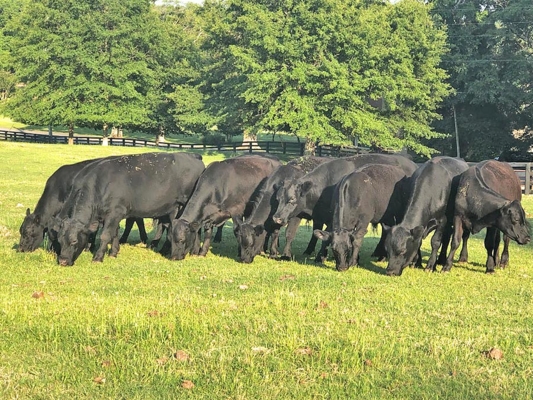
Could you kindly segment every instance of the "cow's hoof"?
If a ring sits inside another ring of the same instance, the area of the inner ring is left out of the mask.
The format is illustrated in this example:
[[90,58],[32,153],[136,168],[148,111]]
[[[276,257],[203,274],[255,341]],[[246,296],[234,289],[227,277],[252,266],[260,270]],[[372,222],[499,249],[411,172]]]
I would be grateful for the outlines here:
[[495,274],[495,271],[493,270],[488,270],[487,269],[486,274]]
[[284,256],[279,257],[279,260],[282,261],[292,261],[292,258],[289,256],[284,255]]

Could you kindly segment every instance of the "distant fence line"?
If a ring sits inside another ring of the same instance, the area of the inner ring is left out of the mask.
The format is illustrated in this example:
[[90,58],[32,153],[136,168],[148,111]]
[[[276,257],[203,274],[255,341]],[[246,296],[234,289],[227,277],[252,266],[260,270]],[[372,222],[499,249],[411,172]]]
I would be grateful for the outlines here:
[[[291,142],[256,141],[248,141],[241,143],[203,144],[188,144],[150,141],[145,139],[123,138],[107,138],[109,146],[140,147],[151,147],[169,150],[192,150],[207,151],[264,153],[279,154],[296,157],[305,155],[305,143]],[[0,140],[9,141],[55,144],[68,144],[68,136],[54,136],[20,131],[0,130]],[[316,149],[316,155],[320,156],[341,157],[359,154],[368,153],[368,148],[347,146],[318,145]],[[533,163],[525,162],[509,162],[517,174],[521,182],[524,194],[533,194]],[[100,137],[84,136],[74,136],[74,144],[89,145],[102,145],[104,139]]]
[[[296,157],[305,155],[305,143],[291,142],[257,141],[247,141],[240,143],[202,144],[189,144],[165,142],[159,142],[142,139],[128,138],[113,138],[109,137],[107,140],[109,146],[142,147],[150,147],[169,150],[188,150],[232,152],[266,153],[279,154]],[[68,136],[56,136],[20,131],[14,131],[4,130],[0,132],[0,140],[37,143],[58,144],[68,144]],[[348,146],[320,145],[316,147],[316,155],[323,156],[340,157],[354,155],[368,152],[367,148]],[[74,144],[87,145],[102,145],[104,138],[91,136],[75,136],[73,139]]]

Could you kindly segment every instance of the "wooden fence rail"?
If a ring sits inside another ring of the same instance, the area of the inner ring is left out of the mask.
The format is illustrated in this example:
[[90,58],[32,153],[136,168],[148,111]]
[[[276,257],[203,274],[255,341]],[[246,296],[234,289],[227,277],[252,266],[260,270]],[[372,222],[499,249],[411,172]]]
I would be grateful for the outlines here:
[[[181,143],[157,142],[143,139],[123,138],[108,138],[108,144],[112,146],[141,147],[151,147],[169,150],[191,150],[208,151],[231,152],[268,153],[296,157],[305,155],[305,143],[291,142],[251,141],[240,143],[202,144],[185,144]],[[0,130],[0,140],[37,143],[68,144],[68,136],[56,136],[20,131]],[[370,152],[367,148],[344,146],[318,145],[315,152],[319,156],[342,157]],[[519,162],[510,162],[521,182],[523,192],[528,195],[533,193],[533,163]],[[74,136],[74,144],[91,145],[102,145],[104,138],[92,136]]]

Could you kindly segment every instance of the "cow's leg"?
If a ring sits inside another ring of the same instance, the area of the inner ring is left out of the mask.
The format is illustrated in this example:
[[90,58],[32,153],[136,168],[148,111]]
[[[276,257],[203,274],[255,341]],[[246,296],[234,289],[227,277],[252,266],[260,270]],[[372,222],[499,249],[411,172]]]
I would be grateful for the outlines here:
[[123,233],[119,240],[121,244],[122,244],[126,243],[132,228],[135,221],[135,218],[127,218],[126,220],[124,232]]
[[107,250],[108,246],[116,235],[119,225],[121,218],[115,218],[108,218],[104,221],[104,225],[100,237],[100,244],[98,248],[93,257],[93,262],[102,262],[104,258],[105,253]]
[[385,241],[387,233],[387,231],[382,227],[380,240],[378,243],[376,247],[371,255],[371,257],[376,257],[378,261],[382,261],[387,257],[387,253],[385,247]]
[[259,236],[260,241],[262,237],[263,239],[263,247],[262,252],[266,254],[269,249],[269,243],[271,244],[270,248],[274,248],[276,253],[277,253],[277,249],[279,245],[279,229],[277,230],[272,231],[274,232],[267,232]]
[[165,223],[159,218],[153,218],[153,225],[154,223],[156,229],[154,237],[150,243],[150,248],[155,250],[158,246],[165,229]]
[[349,266],[353,266],[358,265],[359,259],[359,254],[360,250],[364,237],[367,232],[367,228],[363,229],[363,228],[356,230],[352,243],[352,253],[351,257],[349,261]]
[[437,262],[437,264],[442,265],[446,265],[447,257],[447,253],[448,247],[451,237],[453,233],[453,228],[451,224],[446,224],[441,241],[441,249]]
[[225,221],[224,223],[218,226],[217,229],[215,236],[213,240],[214,243],[220,243],[222,240],[223,228],[225,224]]
[[318,239],[314,236],[313,232],[318,229],[322,230],[324,223],[325,222],[317,220],[313,220],[313,231],[311,237],[311,238],[306,249],[303,254],[305,255],[309,255],[313,253],[316,247],[316,246]]
[[[285,233],[285,237],[286,241],[281,258],[283,260],[292,260],[292,250],[291,252],[292,243],[296,235],[301,222],[301,218],[297,217],[293,217],[295,218],[290,219],[286,228]],[[312,233],[308,247],[311,246],[311,240],[314,240],[316,244],[316,237]]]
[[444,230],[444,225],[445,221],[441,221],[436,228],[431,240],[431,252],[426,269],[428,271],[436,271],[436,266],[437,254],[440,247],[441,247]]
[[499,264],[500,268],[504,268],[508,265],[509,257],[509,249],[510,239],[508,236],[504,235],[504,240],[503,238],[504,246]]
[[467,247],[469,236],[470,238],[470,230],[466,229],[463,230],[462,238],[462,242],[463,242],[461,251],[459,259],[459,262],[467,262],[468,260],[468,247]]
[[[453,260],[456,252],[460,244],[461,240],[463,236],[463,225],[461,221],[460,217],[454,217],[454,233],[451,244],[450,251],[446,260],[446,262],[441,272],[449,272],[453,264]],[[463,247],[464,249],[464,244]]]
[[148,239],[143,218],[135,218],[134,220],[137,225],[139,233],[139,236],[142,243],[145,244],[147,243]]
[[211,241],[213,226],[209,225],[209,226],[204,227],[204,241],[202,246],[198,255],[203,257],[204,256],[208,253]]
[[[327,260],[328,248],[331,242],[331,240],[322,240],[321,246],[320,249],[315,258],[315,263],[323,263]],[[326,226],[326,230],[329,230],[330,226]]]
[[497,252],[496,247],[496,233],[499,233],[496,228],[488,227],[486,230],[486,234],[484,242],[485,247],[487,252],[486,271],[487,274],[494,273],[494,268],[496,264],[496,260],[495,253]]
[[[268,244],[268,240],[270,240],[270,245],[268,250],[269,256],[269,258],[277,258],[279,255],[279,241],[280,229],[276,227],[273,231],[268,233],[266,238],[265,239],[265,245]],[[270,238],[267,237],[270,236]]]
[[111,251],[110,249],[109,257],[116,258],[120,249],[119,231],[119,230],[118,226],[114,236],[112,240]]

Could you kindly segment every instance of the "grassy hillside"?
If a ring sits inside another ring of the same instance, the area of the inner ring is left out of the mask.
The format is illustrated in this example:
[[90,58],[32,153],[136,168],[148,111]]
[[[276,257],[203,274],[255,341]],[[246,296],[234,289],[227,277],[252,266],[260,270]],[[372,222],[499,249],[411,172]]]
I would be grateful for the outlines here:
[[[482,234],[470,241],[470,263],[455,265],[450,274],[430,274],[418,269],[407,269],[399,279],[383,275],[386,264],[369,258],[378,238],[376,232],[365,237],[361,267],[338,274],[332,261],[321,267],[301,255],[310,236],[311,228],[303,224],[294,245],[295,262],[281,262],[258,256],[253,264],[245,265],[236,262],[236,242],[230,228],[225,229],[223,243],[214,245],[206,258],[191,257],[174,263],[140,245],[136,230],[115,259],[106,258],[102,264],[91,263],[91,254],[83,253],[73,267],[58,267],[54,257],[43,249],[29,254],[14,251],[19,239],[18,230],[27,207],[34,208],[48,176],[61,165],[94,157],[147,151],[143,149],[0,143],[0,256],[2,271],[0,278],[0,398],[45,399],[67,398],[86,399],[172,399],[181,398],[204,399],[439,399],[524,399],[533,397],[533,245],[512,245],[510,267],[487,277]],[[533,213],[533,196],[523,199],[530,221]],[[424,242],[424,259],[429,255],[429,241]],[[216,155],[205,157],[207,162],[223,157]]]

